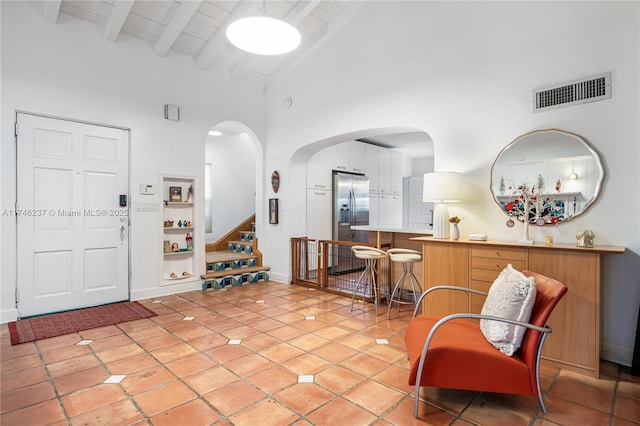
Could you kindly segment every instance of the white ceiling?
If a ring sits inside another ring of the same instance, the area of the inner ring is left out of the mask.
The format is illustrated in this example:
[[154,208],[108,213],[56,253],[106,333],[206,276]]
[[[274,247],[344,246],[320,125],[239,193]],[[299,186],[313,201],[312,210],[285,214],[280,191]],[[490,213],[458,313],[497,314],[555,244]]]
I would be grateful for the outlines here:
[[[146,41],[152,52],[159,57],[186,55],[193,59],[194,66],[200,69],[227,69],[235,80],[258,79],[265,87],[294,64],[295,60],[308,53],[346,25],[366,5],[366,1],[342,0],[269,0],[265,1],[237,0],[233,1],[201,0],[41,0],[32,2],[41,9],[46,22],[60,24],[69,19],[78,19],[92,23],[107,41],[117,44],[126,36]],[[242,17],[265,14],[289,22],[300,31],[302,38],[301,46],[289,54],[274,56],[257,55],[244,52],[229,43],[225,35],[226,27],[232,22]],[[433,156],[433,142],[427,134],[422,132],[403,132],[391,134],[376,134],[366,138],[367,142],[398,149],[407,156],[416,158]]]
[[[65,19],[71,18],[91,22],[106,40],[117,44],[124,35],[146,41],[156,55],[162,57],[175,54],[190,56],[198,69],[227,68],[234,79],[241,80],[249,78],[260,79],[265,86],[297,58],[311,49],[346,23],[362,6],[364,2],[339,0],[278,0],[260,1],[238,0],[234,1],[198,0],[46,0],[33,2],[41,6],[46,22],[59,23],[63,13]],[[270,56],[250,54],[242,51],[229,43],[225,35],[226,27],[232,22],[242,17],[265,14],[289,22],[300,31],[302,38],[301,47],[286,55]]]

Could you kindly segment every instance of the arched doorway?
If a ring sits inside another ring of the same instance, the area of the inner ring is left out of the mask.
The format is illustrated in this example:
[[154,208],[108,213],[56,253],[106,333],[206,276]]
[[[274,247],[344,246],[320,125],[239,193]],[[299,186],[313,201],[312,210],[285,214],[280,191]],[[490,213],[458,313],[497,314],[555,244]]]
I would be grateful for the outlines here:
[[262,177],[261,146],[254,133],[244,124],[233,121],[225,121],[217,124],[213,127],[207,136],[205,144],[205,242],[211,243],[217,240],[236,226],[241,221],[256,213],[256,188]]

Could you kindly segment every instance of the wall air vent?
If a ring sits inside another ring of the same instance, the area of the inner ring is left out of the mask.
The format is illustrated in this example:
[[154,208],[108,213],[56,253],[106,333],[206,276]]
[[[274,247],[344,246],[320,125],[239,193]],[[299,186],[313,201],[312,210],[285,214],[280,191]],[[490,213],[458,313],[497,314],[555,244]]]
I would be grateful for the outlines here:
[[602,74],[570,82],[533,90],[533,112],[540,112],[559,108],[611,98],[611,73],[607,72]]

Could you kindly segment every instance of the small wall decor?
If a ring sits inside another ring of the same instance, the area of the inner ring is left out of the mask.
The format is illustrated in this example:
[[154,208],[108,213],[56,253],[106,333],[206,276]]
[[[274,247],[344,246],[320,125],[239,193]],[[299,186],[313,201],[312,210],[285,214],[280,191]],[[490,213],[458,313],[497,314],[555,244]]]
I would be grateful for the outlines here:
[[269,199],[269,223],[272,224],[278,224],[278,199],[274,198],[273,199]]
[[274,193],[277,193],[279,189],[280,183],[280,177],[278,171],[274,171],[271,176],[271,182]]
[[174,202],[182,202],[182,187],[178,186],[170,186],[169,189],[170,194],[170,198],[169,201]]

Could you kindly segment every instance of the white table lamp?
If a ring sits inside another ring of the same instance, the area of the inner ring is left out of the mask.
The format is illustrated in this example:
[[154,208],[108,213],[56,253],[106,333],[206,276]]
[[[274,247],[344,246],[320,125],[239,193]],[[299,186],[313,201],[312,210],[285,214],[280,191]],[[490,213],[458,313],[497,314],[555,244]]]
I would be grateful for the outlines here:
[[448,208],[446,203],[460,202],[462,199],[462,183],[461,174],[456,172],[435,172],[424,174],[423,191],[423,201],[435,203],[433,219],[433,238],[442,239],[448,239],[450,228]]

